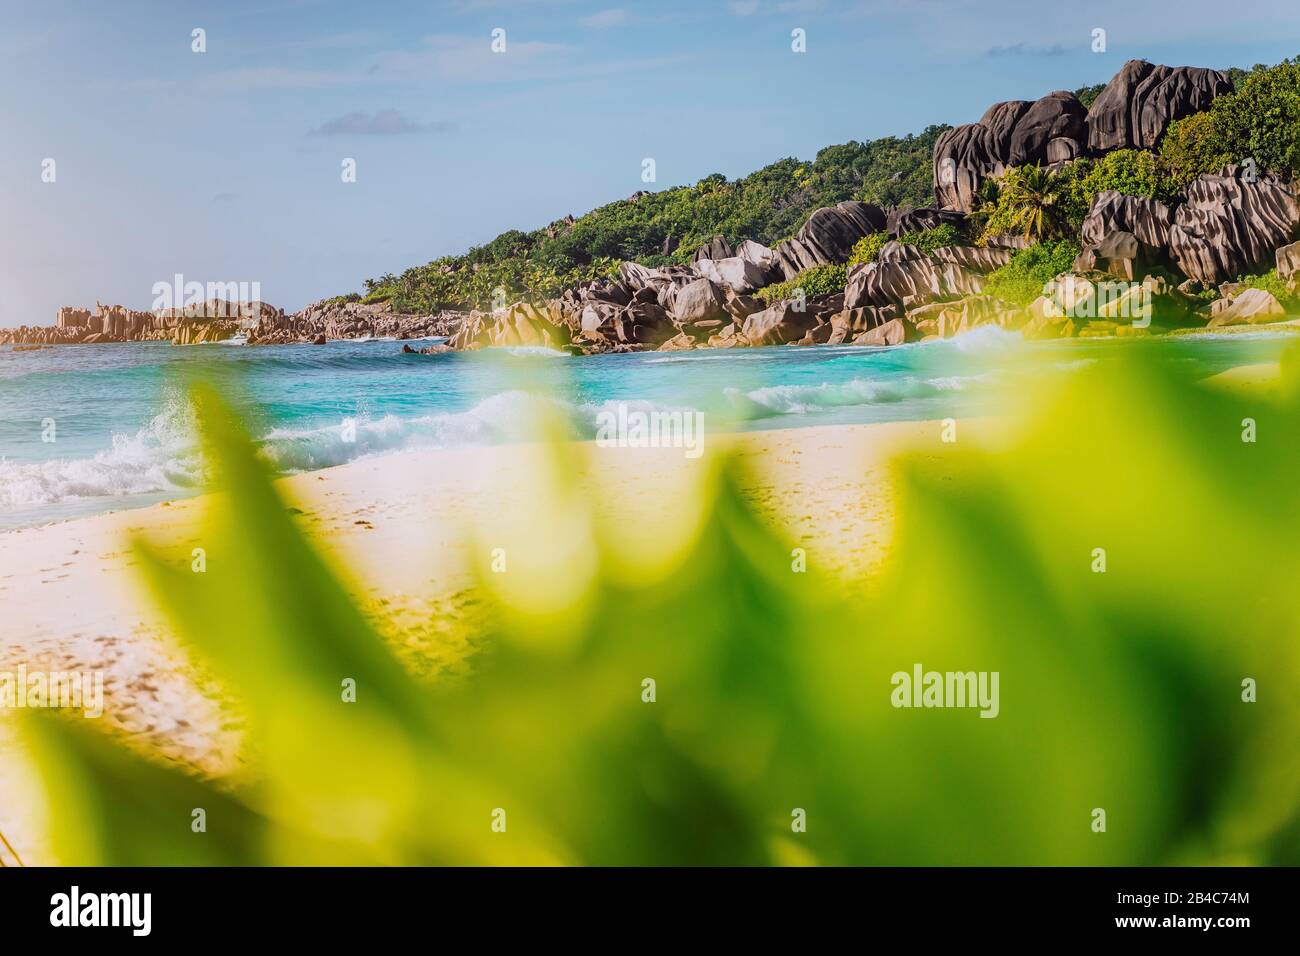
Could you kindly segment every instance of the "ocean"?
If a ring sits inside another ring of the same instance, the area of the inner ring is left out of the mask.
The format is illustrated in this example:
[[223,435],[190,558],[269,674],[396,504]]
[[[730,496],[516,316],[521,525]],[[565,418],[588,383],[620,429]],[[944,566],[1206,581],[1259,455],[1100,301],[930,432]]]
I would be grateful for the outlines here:
[[431,355],[406,354],[392,340],[342,341],[324,345],[246,346],[238,341],[175,348],[166,342],[69,346],[22,352],[0,349],[0,531],[145,505],[202,491],[204,475],[186,383],[197,376],[211,382],[230,398],[269,461],[283,473],[329,468],[363,456],[396,455],[407,449],[503,443],[532,437],[530,412],[542,403],[568,420],[576,438],[593,438],[599,412],[628,402],[640,410],[702,410],[709,431],[947,418],[1004,413],[1035,376],[1066,374],[1124,348],[1150,349],[1171,358],[1198,378],[1244,364],[1274,361],[1295,336],[1267,331],[1130,340],[1092,339],[1025,343],[1019,335],[988,326],[957,338],[886,349],[849,346],[782,347],[574,357],[533,347]]

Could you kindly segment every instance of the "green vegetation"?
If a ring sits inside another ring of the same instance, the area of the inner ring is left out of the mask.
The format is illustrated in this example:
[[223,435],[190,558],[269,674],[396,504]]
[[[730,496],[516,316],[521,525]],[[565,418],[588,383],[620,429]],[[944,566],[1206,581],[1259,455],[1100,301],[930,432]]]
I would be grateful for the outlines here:
[[1253,288],[1262,290],[1271,294],[1290,312],[1300,311],[1300,296],[1290,290],[1284,280],[1279,277],[1276,268],[1262,274],[1239,277],[1237,281],[1246,288]]
[[1038,242],[1078,235],[1082,223],[1098,193],[1109,190],[1136,197],[1169,200],[1176,191],[1156,155],[1150,151],[1126,149],[1113,151],[1097,159],[1080,159],[1055,172],[1042,169],[1036,166],[1013,168],[1000,180],[989,180],[984,184],[973,219],[981,226],[983,239],[998,235],[1019,234]]
[[1081,250],[1077,242],[1066,239],[1051,243],[1039,244],[1014,252],[1007,264],[988,275],[983,292],[1015,306],[1026,306],[1043,294],[1045,286],[1061,273],[1069,271]]
[[802,289],[805,299],[811,299],[844,291],[848,266],[844,264],[826,264],[806,269],[793,279],[767,286],[757,292],[756,296],[768,305],[794,297],[797,290]]
[[1216,99],[1209,110],[1212,119],[1206,132],[1206,150],[1217,149],[1239,162],[1248,157],[1253,158],[1260,169],[1291,175],[1300,175],[1300,56],[1271,67],[1257,66],[1240,80],[1234,93]]
[[461,256],[445,257],[395,276],[389,275],[366,281],[366,301],[391,300],[399,310],[423,312],[454,306],[490,307],[495,297],[539,299],[556,296],[565,286],[614,273],[618,262],[627,258],[651,266],[689,262],[694,250],[717,234],[735,244],[748,238],[771,246],[794,234],[814,209],[853,199],[888,205],[928,205],[932,200],[931,166],[934,141],[946,126],[932,126],[918,136],[888,137],[864,143],[855,142],[824,148],[811,163],[786,158],[733,182],[716,173],[691,186],[667,189],[611,203],[573,220],[560,220],[532,232],[511,230]]
[[[1300,861],[1300,674],[1293,665],[1300,628],[1300,509],[1259,505],[1293,500],[1300,448],[1294,441],[1241,442],[1238,422],[1256,419],[1261,435],[1300,434],[1296,401],[1209,390],[1130,356],[1057,380],[1051,391],[1019,396],[1028,416],[999,453],[935,442],[896,464],[898,519],[885,567],[860,588],[817,572],[791,573],[791,545],[755,517],[734,467],[699,489],[699,523],[659,520],[654,536],[620,537],[621,517],[590,505],[603,491],[580,486],[558,447],[551,481],[533,482],[535,526],[510,547],[510,574],[483,573],[478,591],[491,613],[471,666],[426,683],[413,677],[309,543],[228,411],[209,393],[199,407],[225,495],[205,499],[199,540],[222,559],[193,575],[188,547],[139,546],[140,566],[183,643],[236,698],[247,732],[248,771],[216,780],[140,754],[96,722],[24,711],[23,738],[42,776],[50,850],[63,865],[456,864],[1297,865]],[[925,668],[1000,672],[1001,706],[995,720],[968,708],[916,712],[891,706],[891,674]],[[206,809],[207,833],[190,835],[193,808]],[[1094,833],[1095,806],[1106,810],[1108,832]],[[1108,573],[1089,572],[1102,546]]]
[[1039,165],[1009,168],[998,185],[992,208],[984,214],[984,236],[1019,234],[1032,241],[1040,243],[1063,238],[1077,231],[1072,221],[1070,177],[1056,174]]
[[[822,149],[812,163],[786,158],[733,182],[715,173],[693,185],[637,195],[530,232],[512,230],[466,253],[365,282],[365,302],[390,301],[400,310],[426,312],[442,307],[490,307],[496,299],[546,299],[577,283],[613,274],[619,261],[629,259],[651,266],[688,262],[696,249],[717,234],[734,244],[749,238],[771,246],[793,235],[814,209],[852,198],[890,206],[932,202],[931,166],[934,141],[948,126],[931,126],[919,135],[843,144]],[[1173,123],[1157,151],[1118,150],[1095,161],[1079,160],[1055,175],[1033,167],[1009,171],[1001,183],[986,183],[972,220],[986,235],[1016,233],[1044,243],[1075,233],[1095,195],[1105,189],[1167,201],[1196,176],[1250,156],[1261,169],[1300,175],[1300,57],[1274,66],[1231,71],[1238,89],[1215,100],[1210,110]],[[871,261],[884,241],[867,238],[854,253],[854,262]],[[1104,86],[1097,84],[1074,91],[1085,107],[1091,106]]]
[[1232,161],[1219,129],[1217,120],[1212,112],[1201,112],[1171,123],[1160,145],[1159,159],[1169,188],[1174,191],[1179,190],[1201,175],[1216,173]]
[[859,240],[854,246],[849,261],[850,266],[862,263],[875,261],[881,249],[889,240],[888,234],[881,232],[876,232],[868,235]]
[[1074,91],[1074,95],[1080,102],[1085,109],[1090,109],[1097,98],[1105,88],[1106,84],[1101,83],[1082,87]]
[[1154,153],[1145,150],[1125,149],[1110,152],[1098,159],[1079,164],[1071,180],[1071,189],[1081,200],[1085,214],[1099,192],[1112,190],[1128,196],[1169,200],[1177,190],[1171,189],[1159,159]]
[[939,248],[957,245],[966,244],[954,226],[945,223],[929,229],[906,233],[899,236],[899,242],[917,247],[928,254]]
[[[906,233],[899,236],[898,242],[915,246],[930,254],[936,249],[956,245],[967,244],[956,228],[948,224],[942,224],[934,228]],[[869,234],[855,244],[848,265],[876,261],[881,248],[889,241],[889,237],[885,232]]]

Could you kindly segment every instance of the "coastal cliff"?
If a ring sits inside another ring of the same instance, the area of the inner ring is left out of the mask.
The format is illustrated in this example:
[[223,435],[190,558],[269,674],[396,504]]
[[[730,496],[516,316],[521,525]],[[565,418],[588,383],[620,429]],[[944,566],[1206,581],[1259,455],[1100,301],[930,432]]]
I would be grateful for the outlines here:
[[[1034,337],[1134,335],[1275,321],[1300,311],[1300,205],[1300,60],[1247,72],[1164,66],[1133,59],[1102,88],[1049,92],[1037,100],[996,102],[974,124],[930,128],[923,136],[827,148],[811,166],[774,165],[735,185],[716,175],[692,187],[635,195],[580,218],[568,217],[532,234],[508,232],[481,249],[367,283],[367,293],[320,301],[293,315],[260,303],[206,303],[199,310],[139,313],[116,306],[59,310],[56,326],[0,331],[0,342],[58,344],[164,339],[180,345],[244,335],[251,345],[372,337],[449,339],[431,351],[535,344],[580,354],[790,344],[895,344],[957,334],[990,323]],[[780,240],[791,205],[843,193],[855,195],[812,209]],[[697,238],[703,201],[731,211],[714,225],[731,231]],[[915,197],[918,174],[930,183],[930,204],[889,200]],[[598,254],[611,245],[642,251],[622,261]]]

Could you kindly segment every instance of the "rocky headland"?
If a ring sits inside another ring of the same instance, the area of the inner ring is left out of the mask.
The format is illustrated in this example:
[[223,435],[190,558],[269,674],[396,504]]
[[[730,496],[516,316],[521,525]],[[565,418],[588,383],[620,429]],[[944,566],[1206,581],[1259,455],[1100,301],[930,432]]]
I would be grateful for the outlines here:
[[[1293,170],[1267,168],[1252,157],[1220,164],[1156,198],[1105,187],[1089,195],[1080,227],[1059,234],[1078,248],[1068,268],[1054,272],[1031,302],[1004,297],[997,278],[1020,252],[1046,241],[1061,185],[1076,171],[1116,153],[1149,158],[1177,122],[1204,114],[1235,89],[1229,73],[1202,68],[1160,66],[1136,59],[1127,63],[1086,108],[1073,92],[1053,91],[1036,100],[994,103],[977,122],[945,130],[933,143],[933,205],[893,207],[851,200],[815,209],[791,237],[769,247],[749,238],[734,243],[721,234],[697,247],[687,261],[653,266],[625,260],[605,275],[570,285],[554,297],[529,297],[490,311],[448,306],[428,315],[397,311],[392,302],[349,297],[320,301],[293,315],[263,303],[208,302],[187,310],[136,312],[117,306],[59,309],[55,326],[0,330],[0,342],[44,345],[154,340],[188,344],[245,336],[249,344],[320,343],[333,339],[446,337],[448,342],[422,351],[471,350],[489,346],[534,345],[583,353],[848,343],[885,346],[958,334],[990,323],[1032,338],[1156,334],[1167,331],[1271,322],[1286,318],[1288,301],[1300,295],[1300,208]],[[1013,181],[1024,197],[1012,230],[989,227],[1007,205],[995,199]],[[1268,272],[1267,284],[1241,279]],[[942,235],[945,245],[918,240]]]

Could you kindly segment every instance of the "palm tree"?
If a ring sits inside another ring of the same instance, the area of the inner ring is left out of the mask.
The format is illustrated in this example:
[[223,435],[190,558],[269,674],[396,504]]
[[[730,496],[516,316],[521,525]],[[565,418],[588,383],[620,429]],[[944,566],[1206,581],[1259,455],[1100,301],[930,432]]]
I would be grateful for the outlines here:
[[1009,222],[1012,229],[1023,232],[1024,237],[1031,242],[1042,242],[1066,236],[1068,229],[1066,182],[1039,165],[1018,167],[1009,170],[1003,183],[1001,195],[1010,215]]

